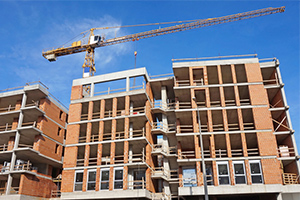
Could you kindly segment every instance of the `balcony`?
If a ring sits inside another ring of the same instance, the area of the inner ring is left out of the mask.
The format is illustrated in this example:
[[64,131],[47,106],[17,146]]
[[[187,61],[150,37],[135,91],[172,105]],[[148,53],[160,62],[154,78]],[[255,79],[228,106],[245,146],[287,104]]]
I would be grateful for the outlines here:
[[[184,136],[185,134],[188,135],[192,135],[190,134],[194,135],[195,132],[194,131],[193,125],[178,125],[176,129],[177,129],[177,136]],[[201,131],[204,132],[208,132],[208,128],[207,127],[209,126],[205,125],[201,125]],[[199,134],[198,130],[196,133]]]
[[167,181],[178,181],[178,170],[168,170],[163,167],[156,167],[152,169],[151,173],[151,177],[154,178],[162,178]]
[[176,146],[172,147],[167,147],[161,144],[154,144],[152,148],[152,154],[163,154],[163,155],[168,157],[169,156],[177,156],[177,148]]
[[[136,130],[130,131],[129,132],[128,138],[125,138],[125,132],[123,131],[117,132],[116,131],[114,140],[129,139],[145,137],[145,132],[144,128],[140,130]],[[112,133],[104,133],[103,136],[103,140],[101,141],[107,141],[112,140]],[[99,135],[91,135],[90,140],[90,142],[101,142],[100,139]],[[86,143],[87,141],[87,136],[80,136],[78,142],[81,143]]]
[[12,129],[12,124],[10,124],[6,123],[5,125],[1,126],[0,127],[0,132],[10,131],[14,129]]
[[169,133],[173,133],[171,132],[175,133],[176,129],[176,128],[175,124],[169,124],[161,122],[153,122],[152,127],[152,132],[157,133],[155,132],[160,133],[160,132]]
[[[124,116],[132,117],[143,114],[145,114],[145,107],[135,107],[137,108],[132,108],[129,110],[129,114],[126,114],[126,113],[124,109],[116,111],[116,116],[114,117],[126,117]],[[113,116],[113,112],[112,110],[108,110],[104,112],[104,118],[112,118]],[[97,112],[92,114],[92,119],[100,119],[100,112]],[[86,120],[88,120],[88,115],[87,113],[85,114],[81,114],[81,121]]]
[[[116,155],[113,162],[117,165],[118,164],[122,165],[126,164],[128,165],[132,164],[134,165],[137,163],[145,163],[146,159],[146,157],[144,151],[142,151],[141,154],[137,154],[129,155],[128,158],[128,162],[126,163],[124,163],[124,155]],[[111,163],[111,161],[110,156],[106,156],[101,158],[101,165],[103,166],[110,165]],[[89,158],[89,161],[88,166],[97,165],[98,158]],[[82,159],[77,159],[77,165],[75,166],[79,167],[84,166],[84,158],[80,158]]]

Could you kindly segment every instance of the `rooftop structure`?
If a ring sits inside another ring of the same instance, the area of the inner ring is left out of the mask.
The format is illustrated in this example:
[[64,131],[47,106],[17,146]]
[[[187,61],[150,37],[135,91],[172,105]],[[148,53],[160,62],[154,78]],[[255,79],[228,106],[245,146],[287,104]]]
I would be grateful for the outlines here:
[[[61,199],[201,199],[204,195],[201,162],[205,161],[208,189],[210,199],[251,199],[298,199],[300,194],[299,175],[299,159],[279,68],[278,59],[262,60],[255,58],[231,58],[200,61],[174,60],[173,65],[174,76],[150,78],[145,68],[135,69],[75,80],[73,82],[69,112],[69,120],[62,177]],[[199,131],[202,136],[204,157],[201,158]],[[201,127],[197,124],[201,120]]]
[[50,95],[46,86],[40,83],[33,83],[20,87],[8,89],[0,91],[0,186],[1,199],[32,199],[51,198],[51,191],[59,190],[59,185],[53,182],[61,173],[64,139],[68,111]]

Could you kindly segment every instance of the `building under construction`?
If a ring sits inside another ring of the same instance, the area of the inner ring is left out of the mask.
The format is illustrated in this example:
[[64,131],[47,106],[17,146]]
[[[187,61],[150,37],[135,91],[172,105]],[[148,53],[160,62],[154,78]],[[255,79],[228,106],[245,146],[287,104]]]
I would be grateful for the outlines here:
[[[202,60],[174,60],[172,76],[150,78],[145,68],[141,68],[73,80],[63,170],[62,174],[61,199],[202,199],[204,195],[203,169],[201,163],[205,162],[206,179],[209,199],[299,199],[300,195],[298,154],[279,68],[279,61],[275,59],[262,59],[255,58],[239,58]],[[200,138],[203,142],[203,147],[200,146]],[[201,126],[197,123],[201,120]]]
[[68,112],[49,92],[46,86],[39,82],[37,83],[32,83],[22,87],[12,88],[1,91],[0,96],[0,177],[0,199],[6,200],[29,199],[35,199],[35,197],[50,198],[51,192],[59,189],[59,183],[56,182],[62,169],[65,132]]

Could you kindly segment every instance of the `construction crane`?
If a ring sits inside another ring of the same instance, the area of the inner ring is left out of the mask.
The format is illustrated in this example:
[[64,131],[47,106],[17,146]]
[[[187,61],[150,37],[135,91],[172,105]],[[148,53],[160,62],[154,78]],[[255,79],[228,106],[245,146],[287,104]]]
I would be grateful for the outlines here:
[[[80,34],[86,37],[88,34],[88,41],[85,45],[82,40],[77,41],[73,42],[71,46],[66,47],[62,46],[62,47],[50,50],[43,51],[42,55],[51,62],[52,61],[56,61],[57,57],[78,53],[82,52],[86,52],[85,59],[83,66],[83,77],[93,76],[95,71],[96,71],[95,66],[94,56],[95,52],[95,48],[102,47],[132,41],[137,41],[141,39],[183,31],[193,29],[209,26],[231,22],[273,14],[280,13],[285,11],[285,7],[273,8],[272,7],[268,8],[235,14],[222,17],[204,19],[202,20],[194,20],[173,22],[133,25],[123,26],[107,27],[93,28]],[[94,32],[96,30],[103,30],[113,28],[133,27],[138,26],[156,25],[167,24],[171,23],[178,23],[178,25],[166,27],[138,33],[107,39],[99,35],[95,35]]]

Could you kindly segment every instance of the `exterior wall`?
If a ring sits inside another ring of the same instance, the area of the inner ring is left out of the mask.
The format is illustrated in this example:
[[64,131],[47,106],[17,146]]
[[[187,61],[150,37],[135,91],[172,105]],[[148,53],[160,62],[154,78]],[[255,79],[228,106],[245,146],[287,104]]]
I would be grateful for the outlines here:
[[51,180],[27,174],[22,174],[20,180],[20,185],[19,194],[33,196],[37,197],[50,198],[51,190],[57,190],[57,187],[55,183]]

